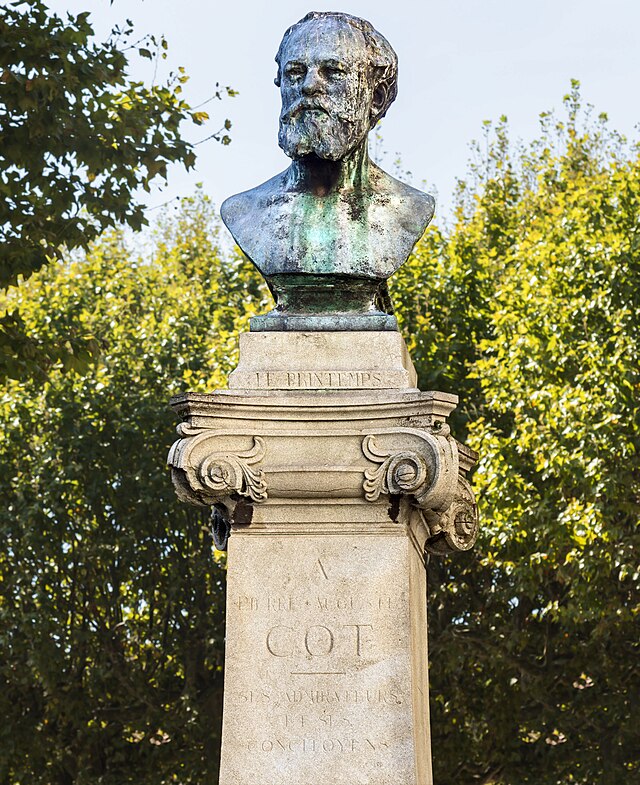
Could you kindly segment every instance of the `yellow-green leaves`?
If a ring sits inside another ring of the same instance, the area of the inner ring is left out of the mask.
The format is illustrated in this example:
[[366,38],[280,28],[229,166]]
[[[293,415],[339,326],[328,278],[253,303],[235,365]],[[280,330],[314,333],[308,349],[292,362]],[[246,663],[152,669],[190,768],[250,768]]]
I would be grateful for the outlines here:
[[172,395],[191,389],[205,391],[223,387],[237,352],[237,335],[254,311],[265,309],[266,290],[249,263],[220,250],[212,205],[200,195],[161,217],[155,236],[147,238],[143,256],[117,232],[106,235],[83,256],[40,271],[11,295],[30,334],[55,344],[71,332],[93,336],[100,344],[100,358],[80,374],[68,373],[56,362],[39,380],[6,381],[0,393],[3,438],[0,442],[0,717],[0,779],[25,785],[48,783],[166,785],[215,782],[221,713],[224,624],[224,563],[213,558],[208,515],[177,501],[165,463],[177,424],[167,402]]
[[[636,750],[640,747],[634,695],[640,693],[638,637],[640,522],[640,155],[606,126],[606,118],[583,120],[576,84],[572,86],[563,123],[549,114],[542,118],[543,135],[526,148],[512,149],[504,120],[487,136],[486,155],[479,146],[469,181],[461,189],[455,224],[448,230],[430,229],[397,279],[394,291],[424,387],[444,389],[462,396],[456,432],[481,454],[474,481],[480,504],[481,535],[474,554],[445,561],[430,559],[432,688],[437,695],[432,718],[436,780],[443,785],[471,781],[509,785],[574,783],[614,785],[640,777]],[[575,689],[584,674],[589,678],[590,690]]]

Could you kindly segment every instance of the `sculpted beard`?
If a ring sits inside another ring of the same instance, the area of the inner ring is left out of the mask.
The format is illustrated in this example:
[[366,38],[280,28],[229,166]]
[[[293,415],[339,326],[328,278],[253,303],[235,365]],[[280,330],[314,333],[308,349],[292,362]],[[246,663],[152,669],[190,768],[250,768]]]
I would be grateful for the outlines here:
[[359,116],[347,116],[332,112],[317,103],[312,105],[299,103],[281,113],[278,139],[279,145],[290,158],[297,159],[314,153],[319,158],[333,161],[340,160],[353,150],[368,131],[368,126]]

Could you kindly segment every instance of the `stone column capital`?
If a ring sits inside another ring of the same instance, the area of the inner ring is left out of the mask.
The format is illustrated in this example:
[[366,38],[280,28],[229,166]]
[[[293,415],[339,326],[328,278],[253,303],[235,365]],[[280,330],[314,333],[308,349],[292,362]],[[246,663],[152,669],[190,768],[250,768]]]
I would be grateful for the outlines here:
[[[297,524],[292,512],[305,509],[304,525],[315,522],[322,533],[322,521],[340,520],[336,513],[347,506],[352,519],[376,525],[404,523],[413,527],[418,547],[437,553],[470,549],[477,535],[478,519],[474,496],[465,475],[475,462],[475,455],[452,437],[445,417],[455,408],[456,398],[442,393],[386,391],[311,391],[304,393],[281,391],[260,395],[226,391],[205,395],[187,395],[174,400],[173,405],[185,419],[178,427],[179,440],[172,446],[168,459],[177,493],[183,501],[216,508],[218,517],[226,510],[230,526],[255,526],[257,533],[276,526],[292,531]],[[339,523],[333,522],[330,531],[339,531]]]

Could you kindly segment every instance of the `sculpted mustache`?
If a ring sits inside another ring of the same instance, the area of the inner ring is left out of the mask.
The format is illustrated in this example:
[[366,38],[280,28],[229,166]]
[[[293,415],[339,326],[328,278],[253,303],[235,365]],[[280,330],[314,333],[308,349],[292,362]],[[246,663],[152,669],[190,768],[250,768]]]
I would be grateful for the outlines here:
[[320,111],[328,116],[331,115],[331,111],[325,106],[319,103],[299,102],[281,115],[281,121],[288,122],[298,116],[301,112],[308,111]]
[[336,112],[335,109],[330,109],[320,104],[300,103],[280,115],[280,124],[287,125],[295,122],[303,112],[315,111],[320,112],[333,122],[339,122],[351,125],[357,124],[358,120],[355,112]]

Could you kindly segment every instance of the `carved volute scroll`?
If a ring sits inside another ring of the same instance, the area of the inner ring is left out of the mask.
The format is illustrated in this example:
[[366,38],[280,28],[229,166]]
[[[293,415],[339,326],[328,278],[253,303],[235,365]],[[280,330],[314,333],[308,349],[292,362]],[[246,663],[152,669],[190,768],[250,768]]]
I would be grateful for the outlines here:
[[433,478],[433,470],[428,466],[426,458],[416,451],[405,450],[393,454],[379,450],[374,435],[367,435],[363,441],[362,448],[364,455],[371,461],[379,465],[374,469],[365,469],[364,476],[363,488],[367,501],[376,501],[381,493],[394,494],[406,494],[417,495],[424,494]]
[[[423,509],[443,512],[449,508],[454,498],[459,467],[458,453],[455,441],[449,434],[447,425],[438,429],[431,428],[427,429],[408,428],[392,429],[387,433],[365,436],[362,442],[362,451],[366,458],[378,466],[364,470],[363,491],[366,501],[374,501],[382,494],[400,494],[412,497],[415,505]],[[385,448],[381,445],[386,441],[390,446]]]
[[233,492],[246,496],[257,502],[266,500],[267,496],[266,484],[261,471],[252,469],[251,465],[261,461],[265,454],[264,441],[261,437],[255,436],[253,449],[236,455],[230,454],[210,454],[201,463],[198,471],[200,480],[203,486],[211,490],[215,496],[223,498]]
[[248,497],[252,502],[264,502],[267,498],[267,487],[262,470],[253,466],[262,461],[266,452],[264,439],[259,436],[252,437],[253,445],[249,450],[234,452],[216,449],[220,436],[215,432],[192,429],[188,425],[182,424],[178,431],[186,437],[175,443],[170,452],[168,462],[172,469],[172,477],[179,498],[190,503],[207,506],[213,505],[235,495]]
[[473,491],[469,483],[464,477],[460,476],[455,498],[450,508],[443,514],[439,516],[434,516],[428,521],[425,515],[425,521],[430,533],[425,545],[426,550],[437,555],[454,552],[471,550],[476,541],[479,529],[479,521],[478,510]]
[[[478,532],[478,513],[473,490],[459,468],[457,443],[450,437],[448,427],[444,426],[437,437],[424,432],[421,450],[402,450],[392,451],[381,449],[373,435],[366,436],[362,443],[363,454],[377,467],[364,470],[363,492],[367,501],[374,502],[383,494],[398,494],[410,497],[413,503],[420,511],[424,529],[425,548],[430,552],[438,554],[469,550],[476,541]],[[441,448],[445,445],[453,448],[452,452]]]

